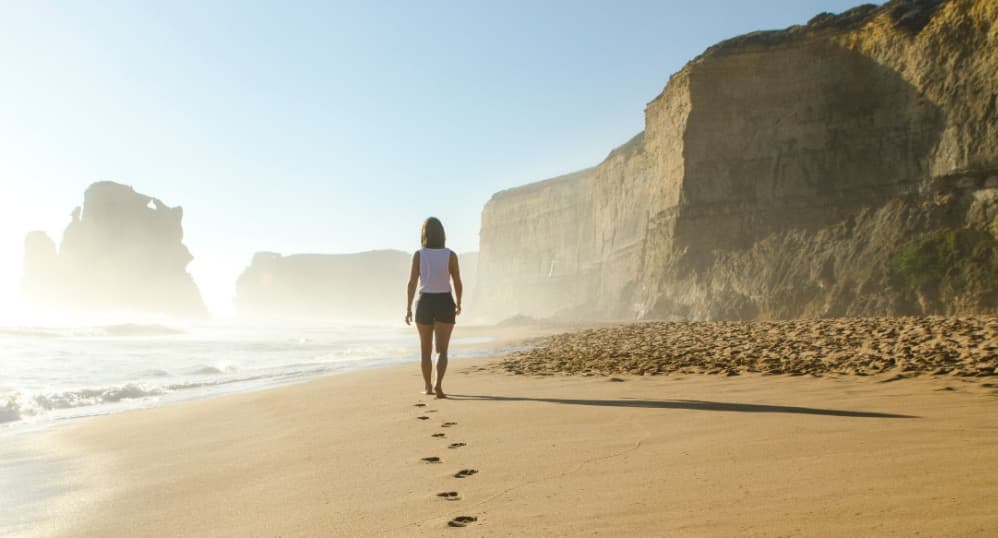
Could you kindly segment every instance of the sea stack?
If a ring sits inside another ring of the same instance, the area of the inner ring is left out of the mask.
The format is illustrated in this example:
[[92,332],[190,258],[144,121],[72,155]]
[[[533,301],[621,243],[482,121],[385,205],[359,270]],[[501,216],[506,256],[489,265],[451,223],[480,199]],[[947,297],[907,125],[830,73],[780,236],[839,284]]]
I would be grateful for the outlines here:
[[[403,319],[405,312],[405,290],[411,267],[412,253],[395,250],[376,250],[364,252],[343,254],[301,254],[283,255],[271,252],[260,252],[255,254],[250,264],[238,278],[236,304],[239,314],[251,317],[335,320],[357,322],[398,323]],[[477,258],[476,253],[459,254],[466,298],[474,286]],[[471,304],[471,299],[465,298],[465,305]]]
[[43,232],[31,232],[26,236],[22,298],[29,303],[52,308],[64,308],[86,312],[129,312],[160,313],[188,316],[204,316],[207,312],[197,287],[186,268],[193,257],[183,242],[182,207],[168,207],[159,199],[135,192],[132,187],[108,181],[93,183],[84,193],[84,205],[73,210],[58,251],[50,238]]
[[278,253],[260,252],[254,255],[251,263],[238,278],[236,290],[236,304],[239,314],[253,317],[363,321],[387,320],[398,321],[404,316],[405,300],[405,287],[412,254],[394,250],[379,250],[349,254],[297,254],[284,256]]

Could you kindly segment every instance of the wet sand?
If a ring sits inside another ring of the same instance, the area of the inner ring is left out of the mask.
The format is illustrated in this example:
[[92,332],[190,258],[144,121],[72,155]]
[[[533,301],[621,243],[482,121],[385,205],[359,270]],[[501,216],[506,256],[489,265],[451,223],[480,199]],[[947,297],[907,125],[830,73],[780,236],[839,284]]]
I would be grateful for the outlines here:
[[736,376],[674,373],[667,375],[518,375],[508,372],[509,359],[453,360],[446,387],[452,398],[440,401],[420,394],[422,383],[417,364],[339,375],[299,385],[98,418],[40,436],[80,474],[38,534],[76,536],[577,536],[973,535],[988,536],[998,525],[998,397],[988,376],[927,375],[897,380],[904,366],[868,375],[768,375],[746,371]]

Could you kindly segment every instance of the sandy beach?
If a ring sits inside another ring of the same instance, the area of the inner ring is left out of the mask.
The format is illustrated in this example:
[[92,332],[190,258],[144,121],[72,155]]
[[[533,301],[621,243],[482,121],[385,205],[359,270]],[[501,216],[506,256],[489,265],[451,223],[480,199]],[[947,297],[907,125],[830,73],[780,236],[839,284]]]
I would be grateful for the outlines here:
[[0,384],[0,538],[579,537],[998,537],[998,0],[594,2],[192,2],[35,0],[3,3],[0,111]]
[[514,375],[505,370],[502,358],[453,360],[447,386],[452,398],[440,401],[423,395],[417,364],[338,375],[298,385],[97,418],[37,437],[74,469],[74,479],[36,535],[72,536],[695,536],[990,535],[998,525],[998,395],[988,377],[928,376],[899,380],[890,372],[866,376],[712,375],[675,373],[668,375]]

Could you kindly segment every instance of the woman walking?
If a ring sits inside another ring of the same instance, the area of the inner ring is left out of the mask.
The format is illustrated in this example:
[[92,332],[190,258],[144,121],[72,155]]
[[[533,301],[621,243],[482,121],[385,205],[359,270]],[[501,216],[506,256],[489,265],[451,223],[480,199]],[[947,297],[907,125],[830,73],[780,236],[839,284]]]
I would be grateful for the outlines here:
[[[448,345],[455,322],[455,316],[460,314],[463,287],[461,281],[457,254],[445,247],[446,238],[442,223],[436,217],[430,217],[424,221],[421,231],[421,249],[414,252],[407,291],[407,309],[405,319],[407,325],[411,324],[413,317],[412,305],[418,282],[419,296],[416,309],[415,319],[421,345],[421,365],[426,395],[435,394],[437,398],[446,398],[442,384],[448,361]],[[435,338],[437,357],[435,384],[431,383],[432,365],[431,355]],[[451,280],[456,301],[452,295]]]

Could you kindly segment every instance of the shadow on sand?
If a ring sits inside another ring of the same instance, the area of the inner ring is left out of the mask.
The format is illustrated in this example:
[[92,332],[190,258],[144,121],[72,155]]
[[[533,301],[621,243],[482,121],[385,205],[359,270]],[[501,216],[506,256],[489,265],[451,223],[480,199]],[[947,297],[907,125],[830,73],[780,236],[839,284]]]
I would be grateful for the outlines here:
[[451,394],[447,397],[454,400],[526,401],[541,402],[560,404],[615,407],[668,409],[684,409],[688,410],[757,413],[779,413],[802,414],[860,418],[922,418],[917,416],[886,413],[773,405],[719,402],[695,400],[650,400],[630,399],[608,400],[518,397],[483,395],[469,395]]

